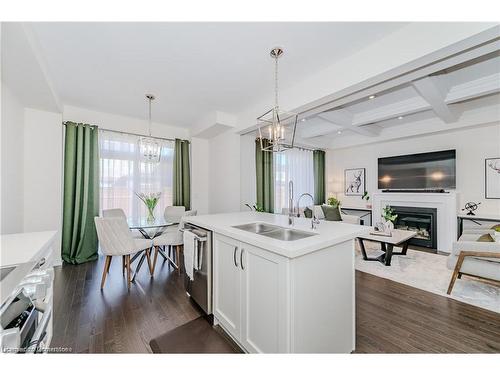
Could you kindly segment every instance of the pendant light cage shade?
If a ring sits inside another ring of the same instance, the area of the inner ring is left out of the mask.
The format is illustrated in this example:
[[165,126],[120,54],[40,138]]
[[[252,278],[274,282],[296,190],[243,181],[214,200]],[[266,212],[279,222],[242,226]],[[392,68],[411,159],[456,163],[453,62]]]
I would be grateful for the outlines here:
[[[275,47],[270,52],[270,56],[275,60],[275,67],[274,78],[275,88],[274,106],[262,115],[257,118],[258,124],[258,129],[261,146],[261,151],[277,152],[281,152],[294,147],[295,137],[298,118],[298,114],[281,110],[278,103],[278,60],[284,53],[283,49],[279,47]],[[263,147],[263,139],[269,139],[269,144],[267,147]]]
[[[276,152],[281,152],[294,147],[296,128],[298,121],[298,114],[291,112],[281,111],[277,108],[273,108],[257,118],[259,125],[258,129],[261,146],[261,151]],[[263,148],[263,139],[269,139],[269,146]]]
[[161,151],[162,147],[159,141],[151,136],[151,102],[155,99],[154,95],[148,94],[147,93],[146,97],[148,101],[149,107],[148,137],[141,137],[138,142],[139,149],[142,160],[146,162],[156,163],[160,162],[161,155]]
[[148,162],[160,162],[161,152],[161,145],[156,139],[148,137],[141,137],[139,140],[139,148],[142,160]]

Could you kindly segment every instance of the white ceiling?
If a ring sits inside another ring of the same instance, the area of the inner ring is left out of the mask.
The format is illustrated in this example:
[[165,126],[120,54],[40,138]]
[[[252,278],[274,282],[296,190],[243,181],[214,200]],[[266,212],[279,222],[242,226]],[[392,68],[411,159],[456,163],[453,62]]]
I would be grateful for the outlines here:
[[34,23],[26,24],[36,40],[54,90],[62,103],[143,119],[146,115],[145,92],[157,95],[153,108],[153,121],[190,128],[196,121],[212,111],[238,113],[257,101],[263,95],[267,95],[273,90],[273,62],[268,54],[270,49],[277,45],[284,47],[286,53],[280,61],[280,81],[283,88],[290,85],[402,27],[405,23],[352,23]]

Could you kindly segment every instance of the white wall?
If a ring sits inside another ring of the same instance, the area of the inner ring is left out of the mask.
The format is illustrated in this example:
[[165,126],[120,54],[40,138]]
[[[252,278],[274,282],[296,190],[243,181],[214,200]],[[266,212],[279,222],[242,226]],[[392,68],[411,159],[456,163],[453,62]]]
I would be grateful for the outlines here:
[[51,230],[59,230],[56,246],[60,248],[61,238],[62,212],[62,176],[63,154],[63,137],[62,114],[43,111],[27,108],[24,112],[24,187],[23,191],[24,205],[23,232]]
[[1,224],[0,234],[4,234],[22,232],[23,228],[23,162],[24,156],[23,152],[24,146],[23,142],[24,130],[24,111],[22,105],[7,86],[2,81],[1,90],[1,125],[0,129],[1,139]]
[[240,211],[240,173],[251,173],[244,169],[240,170],[240,135],[236,134],[231,131],[227,131],[209,140],[209,158],[210,162],[209,191],[209,212],[213,213],[236,212]]
[[498,214],[500,210],[500,199],[485,199],[484,186],[484,158],[500,157],[500,124],[491,124],[489,125],[424,136],[419,136],[405,139],[327,151],[327,195],[331,197],[331,193],[340,192],[338,197],[346,207],[364,207],[365,202],[359,197],[343,196],[344,169],[355,168],[366,168],[366,189],[370,193],[377,191],[377,158],[381,157],[452,149],[456,149],[457,155],[457,192],[459,196],[459,207],[462,208],[467,201],[482,202],[477,212],[487,214]]

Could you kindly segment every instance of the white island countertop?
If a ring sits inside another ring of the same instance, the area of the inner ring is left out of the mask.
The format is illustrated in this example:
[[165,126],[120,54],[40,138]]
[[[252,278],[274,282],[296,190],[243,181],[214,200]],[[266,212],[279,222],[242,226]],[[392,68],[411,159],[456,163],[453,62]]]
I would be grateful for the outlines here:
[[33,261],[38,261],[40,257],[40,254],[43,254],[54,239],[58,231],[44,231],[42,232],[18,233],[14,234],[2,235],[0,237],[0,265],[1,267]]
[[[194,216],[185,218],[186,222],[199,226],[212,231],[235,239],[270,251],[289,258],[294,258],[350,240],[360,235],[369,231],[370,227],[339,222],[325,221],[322,219],[315,230],[311,230],[311,219],[303,218],[295,218],[293,227],[288,225],[288,216],[284,215],[254,212],[241,212],[237,213],[232,213]],[[234,228],[232,226],[251,223],[258,222],[267,223],[293,229],[315,233],[316,235],[293,241],[284,241]]]

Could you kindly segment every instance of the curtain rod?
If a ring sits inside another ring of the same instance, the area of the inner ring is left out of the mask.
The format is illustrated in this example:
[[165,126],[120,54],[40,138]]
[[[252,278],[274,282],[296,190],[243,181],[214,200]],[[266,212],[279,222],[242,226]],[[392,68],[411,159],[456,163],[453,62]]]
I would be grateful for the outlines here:
[[[175,141],[175,139],[169,138],[160,137],[152,136],[147,136],[147,135],[121,131],[108,129],[100,127],[96,125],[92,125],[88,124],[88,126],[95,127],[100,130],[116,133],[130,135],[141,137],[146,137],[156,139],[171,141]],[[189,142],[191,141],[182,139],[180,140],[186,142],[191,143]],[[76,123],[77,125],[80,124],[85,125],[87,124],[80,123]],[[64,124],[62,125],[66,125],[66,121],[62,123]]]

